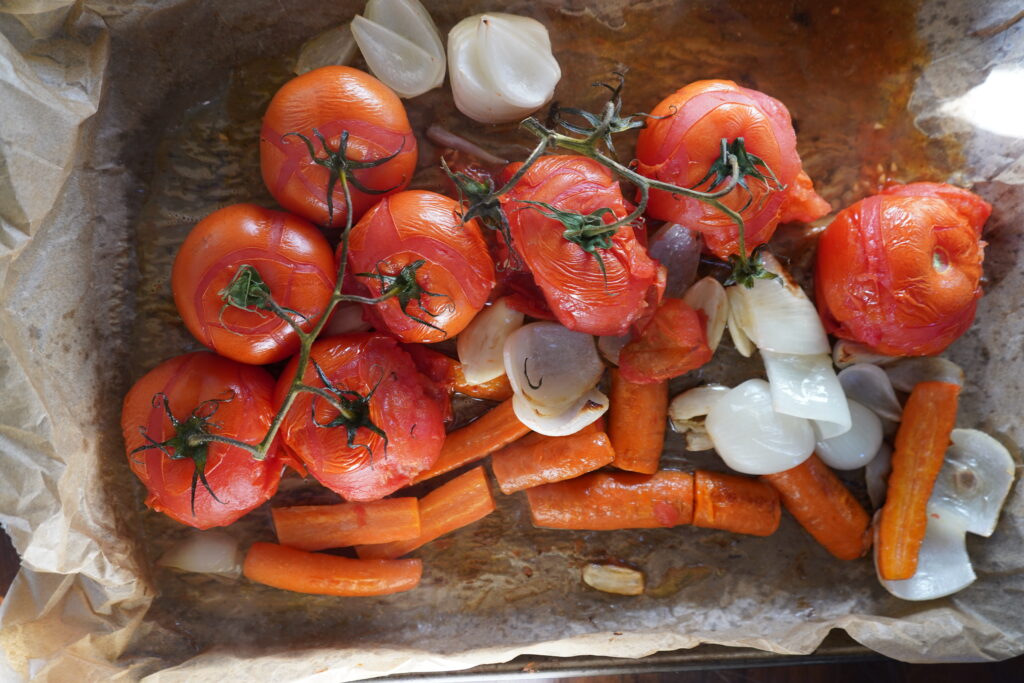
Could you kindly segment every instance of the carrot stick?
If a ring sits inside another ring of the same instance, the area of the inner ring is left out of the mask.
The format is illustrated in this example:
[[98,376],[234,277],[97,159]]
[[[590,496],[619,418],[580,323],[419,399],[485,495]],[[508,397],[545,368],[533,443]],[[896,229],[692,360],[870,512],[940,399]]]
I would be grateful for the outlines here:
[[904,408],[903,415],[896,437],[886,501],[881,511],[878,544],[878,566],[881,577],[887,580],[910,579],[916,572],[918,554],[927,526],[927,503],[950,442],[950,434],[955,424],[960,387],[955,384],[939,382],[923,382],[914,387]]
[[827,550],[838,559],[850,560],[862,557],[870,547],[872,538],[869,515],[834,473],[813,453],[803,464],[786,471],[760,477],[779,493],[783,504],[793,517]]
[[497,378],[481,384],[472,384],[468,383],[463,372],[461,363],[457,362],[453,369],[454,390],[465,395],[475,398],[498,401],[503,401],[512,397],[513,390],[507,375],[503,374]]
[[662,528],[692,523],[693,514],[693,479],[690,473],[664,470],[651,475],[632,473],[593,473],[574,479],[527,489],[527,496],[534,525],[538,527],[565,529],[605,530],[635,528]]
[[345,503],[333,505],[296,506],[271,509],[279,543],[294,548],[310,551],[372,543],[405,540],[418,537],[420,533],[419,509],[417,499],[412,497],[379,500],[367,503]]
[[419,559],[397,560],[360,560],[318,553],[312,553],[272,543],[253,543],[244,560],[243,572],[246,577],[255,582],[290,591],[312,594],[343,596],[376,596],[405,591],[417,587],[422,573],[422,563]]
[[563,437],[550,437],[539,435],[539,439],[531,439],[529,435],[491,455],[492,470],[501,490],[506,495],[543,484],[566,480],[597,469],[611,462],[615,455],[606,433],[587,430]]
[[483,467],[477,467],[446,483],[425,496],[419,501],[420,510],[421,532],[417,538],[401,541],[357,546],[356,551],[360,558],[370,559],[381,558],[391,559],[399,557],[447,533],[477,521],[491,513],[496,508]]
[[514,413],[511,398],[496,406],[473,422],[462,428],[447,434],[440,456],[433,466],[416,477],[412,483],[417,483],[452,470],[479,459],[527,434],[530,430],[518,420]]
[[721,529],[733,532],[767,537],[776,531],[781,519],[781,508],[779,495],[774,488],[756,479],[728,474],[698,470],[694,473],[695,501],[693,524],[699,527]]
[[657,471],[661,454],[663,449],[667,415],[668,395],[668,383],[664,381],[655,383],[637,384],[626,380],[617,368],[610,371],[610,403],[608,425],[608,432],[615,455],[613,465],[621,469],[649,474]]

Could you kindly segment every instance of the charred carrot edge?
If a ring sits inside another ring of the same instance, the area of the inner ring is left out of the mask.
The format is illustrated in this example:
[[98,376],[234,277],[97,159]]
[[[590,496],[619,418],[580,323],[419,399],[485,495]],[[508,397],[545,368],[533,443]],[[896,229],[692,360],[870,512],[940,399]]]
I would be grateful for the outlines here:
[[512,398],[513,390],[507,375],[503,374],[497,378],[481,384],[471,384],[467,382],[460,363],[456,363],[453,368],[454,390],[467,396],[475,398],[498,401],[502,401]]
[[651,474],[657,471],[664,444],[668,399],[668,382],[638,384],[627,381],[618,369],[611,369],[610,377],[608,432],[615,455],[613,465],[624,470]]
[[689,524],[693,521],[694,501],[693,477],[690,473],[666,470],[650,475],[623,472],[590,474],[571,480],[531,488],[526,491],[534,526],[561,529],[602,530],[637,528],[658,528]]
[[447,533],[477,521],[489,514],[496,508],[483,467],[477,467],[451,480],[433,491],[420,500],[421,533],[417,538],[403,541],[359,546],[355,549],[360,558],[397,558]]
[[419,509],[417,499],[412,497],[379,500],[367,503],[345,503],[333,505],[299,506],[275,508],[271,510],[279,544],[310,551],[372,543],[406,540],[418,537],[420,533]]
[[341,596],[371,596],[388,594],[410,590],[418,585],[422,572],[422,563],[419,559],[396,560],[374,560],[354,559],[305,551],[270,543],[254,543],[247,553],[243,567],[243,574],[252,581],[281,589],[300,593]]
[[944,458],[956,418],[960,387],[954,384],[939,382],[925,382],[915,385],[903,410],[903,416],[896,437],[886,501],[881,511],[878,545],[878,566],[881,577],[887,580],[909,579],[916,573],[918,554],[927,526],[927,503]]
[[511,398],[499,404],[470,424],[447,435],[439,457],[433,466],[416,477],[412,483],[417,483],[450,471],[469,463],[478,460],[527,434],[530,430],[514,415]]
[[869,515],[834,473],[813,453],[803,464],[786,471],[760,477],[780,494],[783,505],[798,522],[827,550],[838,559],[850,560],[862,557],[870,547],[872,539]]
[[491,455],[491,467],[501,490],[505,495],[544,484],[566,480],[597,469],[610,463],[615,455],[608,437],[604,432],[585,430],[569,436],[559,437],[541,436],[532,440],[529,435]]
[[711,528],[758,536],[767,536],[773,534],[780,524],[781,508],[779,493],[766,483],[751,478],[722,473],[698,470],[694,473],[695,501],[693,524],[698,527]]

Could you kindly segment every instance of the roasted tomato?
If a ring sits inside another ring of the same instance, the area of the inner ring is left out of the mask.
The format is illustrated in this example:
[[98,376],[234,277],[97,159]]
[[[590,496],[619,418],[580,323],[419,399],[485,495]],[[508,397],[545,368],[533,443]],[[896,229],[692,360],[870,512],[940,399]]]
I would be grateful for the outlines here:
[[619,357],[619,366],[622,376],[630,382],[640,384],[664,381],[684,374],[702,366],[711,360],[713,354],[707,342],[706,331],[706,321],[702,313],[694,309],[681,299],[665,298],[639,335],[624,346]]
[[[430,467],[438,458],[445,436],[441,407],[426,387],[429,381],[418,372],[410,356],[400,348],[394,339],[383,334],[361,333],[321,339],[314,343],[311,354],[312,362],[304,375],[304,383],[331,395],[334,405],[321,397],[304,391],[297,396],[282,425],[282,443],[287,450],[301,461],[316,479],[348,500],[365,502],[378,499],[410,483],[416,474]],[[293,360],[281,375],[275,394],[277,405],[282,402],[297,371],[297,360]]]
[[275,304],[306,330],[311,329],[328,306],[335,283],[335,259],[330,245],[312,224],[284,212],[270,210],[251,204],[238,204],[216,211],[195,226],[178,252],[172,271],[172,288],[177,309],[189,331],[202,343],[228,358],[250,364],[264,364],[283,360],[298,351],[299,339],[289,324],[271,311],[261,282],[266,285]]
[[274,417],[273,395],[274,379],[264,369],[237,363],[204,351],[171,358],[147,373],[131,388],[124,400],[121,422],[130,468],[147,487],[146,505],[184,524],[203,529],[230,524],[272,497],[278,486],[283,467],[275,448],[260,462],[243,448],[219,442],[198,443],[206,436],[228,438],[255,445],[263,439]]
[[[346,66],[327,66],[308,72],[286,83],[273,97],[264,116],[260,139],[261,169],[265,185],[283,207],[320,225],[338,227],[347,224],[342,183],[331,183],[331,173],[323,163],[338,162],[338,154],[358,163],[352,171],[353,182],[349,183],[354,221],[381,198],[379,193],[403,190],[413,177],[417,159],[417,146],[402,103],[396,94],[367,73]],[[357,168],[369,162],[382,162],[371,167]],[[328,200],[328,185],[333,185],[330,206]],[[310,144],[319,161],[311,159]]]
[[351,272],[373,298],[391,290],[395,294],[385,301],[366,308],[377,329],[386,329],[404,342],[437,342],[457,335],[484,306],[495,284],[494,266],[477,220],[461,221],[458,202],[429,191],[405,191],[384,198],[363,217],[350,234],[348,264]]
[[[672,94],[655,107],[645,129],[640,132],[636,151],[638,172],[647,177],[679,186],[708,191],[713,181],[705,178],[721,155],[721,140],[734,141],[743,137],[745,150],[764,162],[756,168],[767,176],[767,169],[774,173],[777,183],[750,177],[745,178],[750,192],[738,187],[721,200],[727,207],[740,211],[745,223],[745,242],[748,252],[769,240],[779,222],[814,220],[828,213],[830,205],[815,193],[810,178],[803,172],[789,111],[781,102],[760,92],[741,87],[727,80],[706,80],[692,83]],[[695,199],[676,196],[662,190],[652,190],[647,212],[650,217],[680,224],[703,233],[708,249],[722,259],[738,252],[738,228],[729,217],[717,209]]]
[[990,204],[966,190],[938,183],[916,183],[892,187],[842,210],[819,238],[816,268],[816,296],[818,308],[827,330],[838,337],[860,342],[880,353],[905,356],[930,355],[940,353],[971,326],[981,291],[979,284],[982,273],[983,247],[980,231],[991,210]]
[[[522,178],[501,200],[509,222],[513,246],[534,278],[555,318],[569,329],[596,335],[622,335],[645,312],[652,301],[656,303],[664,286],[664,270],[649,256],[637,237],[637,229],[624,225],[609,237],[607,247],[594,246],[589,252],[580,244],[565,237],[566,225],[548,215],[551,211],[539,205],[525,202],[539,202],[560,211],[586,215],[608,208],[602,219],[606,224],[627,216],[632,209],[623,197],[618,183],[609,171],[597,162],[582,156],[543,156],[529,168]],[[520,167],[518,163],[509,166],[503,174],[506,180]]]

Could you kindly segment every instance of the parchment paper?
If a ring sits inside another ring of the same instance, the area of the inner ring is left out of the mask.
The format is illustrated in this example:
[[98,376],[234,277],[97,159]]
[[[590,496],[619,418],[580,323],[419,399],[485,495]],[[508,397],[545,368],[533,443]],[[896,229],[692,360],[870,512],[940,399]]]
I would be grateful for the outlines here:
[[[1016,483],[995,536],[967,540],[979,581],[952,598],[917,604],[898,601],[878,586],[869,561],[835,562],[787,517],[777,535],[761,540],[690,528],[598,534],[532,530],[521,496],[501,497],[496,515],[424,548],[424,584],[414,592],[385,598],[341,599],[298,596],[246,583],[216,584],[155,569],[154,559],[187,530],[143,508],[141,488],[125,465],[118,425],[121,398],[132,381],[164,358],[196,347],[175,316],[168,287],[170,259],[192,224],[217,207],[237,201],[271,203],[260,183],[256,147],[259,114],[304,40],[351,17],[362,3],[248,2],[8,0],[0,7],[0,517],[22,557],[23,567],[0,610],[0,678],[201,680],[250,679],[350,680],[393,673],[458,669],[528,654],[638,656],[705,643],[752,647],[778,653],[811,653],[833,627],[889,657],[921,662],[1002,659],[1024,652],[1024,618],[1014,606],[1024,591],[1024,487]],[[949,351],[969,375],[958,424],[990,430],[1014,448],[1024,437],[1018,406],[1024,404],[1024,318],[1020,317],[1023,136],[984,122],[966,96],[996,70],[1016,72],[1024,92],[1024,23],[1013,23],[1016,2],[936,2],[905,8],[870,2],[827,4],[613,2],[511,3],[506,10],[535,16],[548,24],[565,76],[556,96],[566,102],[593,105],[598,98],[587,86],[624,62],[632,68],[626,110],[650,109],[671,88],[700,77],[730,77],[783,99],[794,114],[806,168],[837,207],[869,193],[882,176],[969,182],[996,206],[988,234],[987,289],[976,326]],[[454,113],[443,89],[408,103],[416,128],[436,120],[513,159],[529,142],[510,127],[480,127]],[[578,581],[582,563],[606,558],[627,561],[645,570],[652,590],[637,599],[595,593]],[[732,372],[756,374],[761,368],[723,347],[715,363],[676,387]],[[809,263],[802,230],[786,229],[774,245],[800,270]],[[442,32],[462,17],[491,3],[429,3]],[[271,536],[266,507],[230,529],[245,543]],[[289,477],[274,503],[330,499],[308,483]],[[675,441],[666,462],[671,466],[715,466],[710,454],[681,454]],[[424,142],[418,186],[436,184],[431,147]],[[869,15],[876,29],[843,42],[844,27]]]

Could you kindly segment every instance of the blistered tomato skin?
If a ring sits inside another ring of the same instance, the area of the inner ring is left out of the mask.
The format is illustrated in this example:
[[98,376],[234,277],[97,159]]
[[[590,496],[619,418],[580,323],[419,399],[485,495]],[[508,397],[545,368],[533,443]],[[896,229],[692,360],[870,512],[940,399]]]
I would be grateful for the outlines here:
[[[655,107],[637,142],[637,171],[647,177],[683,187],[693,187],[704,178],[712,164],[721,157],[721,140],[743,138],[748,152],[761,158],[786,190],[768,189],[763,182],[751,178],[747,181],[754,198],[745,209],[750,195],[738,188],[721,199],[725,205],[740,212],[745,222],[745,239],[748,252],[769,240],[780,222],[814,220],[828,213],[831,207],[814,191],[810,178],[803,172],[790,115],[783,103],[769,96],[725,80],[707,80],[692,83],[672,94]],[[708,249],[722,259],[739,252],[737,227],[729,217],[718,210],[695,199],[675,196],[661,190],[652,190],[647,213],[652,218],[678,223],[702,233]],[[707,183],[698,189],[706,191]]]
[[[582,156],[561,155],[540,157],[527,171],[519,182],[502,198],[503,208],[508,218],[513,245],[533,277],[554,317],[568,329],[595,335],[622,335],[657,303],[664,289],[664,272],[658,262],[650,258],[637,236],[637,229],[624,225],[613,235],[611,248],[598,250],[604,265],[604,273],[597,257],[563,236],[565,225],[519,200],[544,202],[564,211],[589,214],[603,207],[611,208],[615,214],[604,219],[609,223],[628,215],[632,209],[622,196],[618,183],[608,170],[597,162]],[[520,167],[518,163],[509,166],[502,174],[506,180]]]
[[486,303],[495,284],[494,266],[478,222],[474,220],[463,222],[457,202],[445,196],[426,191],[405,191],[385,197],[363,217],[350,233],[348,258],[350,271],[374,298],[380,296],[386,288],[387,281],[357,273],[368,273],[391,277],[397,276],[403,268],[420,260],[426,261],[416,272],[416,282],[424,294],[406,302],[404,311],[399,296],[365,308],[378,329],[386,329],[403,342],[430,343],[453,337],[463,330]]
[[288,213],[266,209],[252,204],[237,204],[216,211],[194,227],[177,254],[172,271],[172,288],[176,306],[186,326],[197,340],[227,358],[249,364],[265,364],[284,360],[299,349],[298,336],[287,322],[266,310],[247,310],[226,305],[221,295],[244,264],[254,267],[269,288],[274,301],[283,308],[297,312],[299,325],[307,331],[312,328],[328,306],[335,282],[336,269],[333,251],[327,241],[312,224]]
[[[306,392],[299,393],[282,424],[281,439],[284,448],[303,463],[312,476],[347,500],[361,502],[377,500],[410,483],[415,476],[436,462],[445,436],[442,411],[437,399],[425,389],[429,380],[420,375],[408,353],[400,349],[394,338],[378,333],[361,333],[326,338],[313,343],[311,357],[336,389],[370,397],[368,415],[373,424],[387,435],[386,448],[383,438],[366,427],[359,428],[353,439],[354,447],[348,447],[348,430],[343,426],[325,426],[336,422],[340,414],[325,401]],[[292,360],[281,375],[275,393],[275,405],[281,405],[297,370],[297,359]],[[304,383],[317,388],[326,388],[311,363],[304,376]]]
[[[198,408],[209,420],[211,433],[256,445],[261,441],[268,430],[274,415],[273,395],[274,379],[261,368],[234,362],[207,352],[198,352],[172,358],[153,369],[136,382],[124,400],[121,422],[130,467],[147,488],[146,505],[184,524],[203,529],[231,524],[270,498],[277,490],[283,466],[274,446],[264,460],[258,462],[244,449],[220,443],[209,443],[205,476],[216,498],[199,482],[195,488],[195,515],[191,509],[192,480],[196,467],[192,459],[172,459],[158,448],[151,448],[131,454],[134,449],[173,438],[175,430],[163,407],[162,396],[166,396],[172,413],[178,421],[184,421]],[[201,408],[204,401],[216,401]]]
[[952,186],[930,183],[917,183],[905,186],[895,186],[842,210],[821,236],[818,247],[816,269],[817,304],[826,329],[837,337],[858,341],[883,354],[899,356],[933,355],[941,352],[972,325],[980,292],[984,242],[980,240],[981,229],[991,207],[976,195]]
[[[313,162],[303,139],[288,133],[299,133],[311,141],[319,159],[326,157],[323,148],[315,133],[323,134],[332,152],[338,149],[343,131],[348,131],[347,157],[360,162],[396,157],[378,166],[354,171],[355,178],[367,189],[381,191],[398,191],[405,188],[413,177],[417,159],[417,144],[401,101],[396,94],[371,75],[354,68],[328,65],[289,80],[273,97],[264,117],[260,138],[260,157],[263,180],[274,198],[286,209],[324,227],[342,227],[346,225],[344,190],[339,181],[333,190],[333,220],[329,216],[327,193],[329,170]],[[380,199],[380,195],[364,192],[349,184],[354,221]]]

